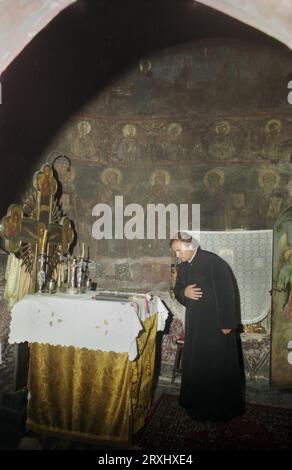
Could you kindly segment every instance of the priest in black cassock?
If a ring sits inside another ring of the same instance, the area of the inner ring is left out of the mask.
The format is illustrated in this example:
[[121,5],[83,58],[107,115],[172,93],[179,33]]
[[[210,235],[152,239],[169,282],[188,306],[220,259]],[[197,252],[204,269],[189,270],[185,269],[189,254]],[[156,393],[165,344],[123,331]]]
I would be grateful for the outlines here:
[[244,413],[242,381],[242,375],[240,367],[240,354],[238,333],[237,329],[239,321],[236,317],[237,294],[236,283],[230,268],[226,262],[215,254],[201,249],[196,241],[189,234],[179,233],[177,237],[171,240],[171,247],[180,261],[177,271],[177,277],[174,290],[177,301],[186,306],[185,327],[185,340],[182,359],[182,377],[180,397],[180,403],[194,419],[217,421],[227,420]]

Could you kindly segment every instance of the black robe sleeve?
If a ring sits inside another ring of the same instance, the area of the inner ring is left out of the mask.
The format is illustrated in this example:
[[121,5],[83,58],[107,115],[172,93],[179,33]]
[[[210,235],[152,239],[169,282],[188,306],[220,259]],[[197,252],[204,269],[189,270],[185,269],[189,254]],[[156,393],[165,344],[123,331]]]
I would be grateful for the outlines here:
[[183,283],[182,274],[183,266],[181,263],[177,268],[177,274],[176,281],[174,289],[174,293],[176,298],[182,305],[186,306],[186,300],[187,300],[184,294],[185,284]]
[[218,257],[215,257],[212,268],[213,283],[216,298],[218,321],[218,325],[220,329],[233,329],[238,327],[238,323],[236,317],[235,285],[230,268],[225,261]]

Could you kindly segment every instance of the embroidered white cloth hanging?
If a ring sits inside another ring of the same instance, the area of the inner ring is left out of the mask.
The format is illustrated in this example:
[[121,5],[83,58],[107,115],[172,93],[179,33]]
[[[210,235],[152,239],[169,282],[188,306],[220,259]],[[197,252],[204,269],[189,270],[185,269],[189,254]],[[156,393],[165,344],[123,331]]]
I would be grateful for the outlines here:
[[239,288],[241,307],[241,320],[242,324],[246,324],[258,322],[262,320],[268,315],[271,305],[271,298],[270,291],[272,287],[272,256],[273,234],[273,230],[259,230],[249,231],[241,230],[239,231],[222,231],[200,232],[200,245],[202,249],[216,253],[228,263],[234,274]]

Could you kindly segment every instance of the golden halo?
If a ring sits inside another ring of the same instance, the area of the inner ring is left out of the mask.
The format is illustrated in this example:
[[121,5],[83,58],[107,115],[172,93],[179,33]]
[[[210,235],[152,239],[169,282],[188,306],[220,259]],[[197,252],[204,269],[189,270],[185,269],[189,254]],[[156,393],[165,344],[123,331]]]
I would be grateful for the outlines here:
[[168,135],[171,135],[173,129],[174,130],[175,128],[176,132],[176,135],[180,135],[182,132],[182,128],[181,124],[177,123],[172,123],[168,126],[167,131]]
[[110,167],[111,168],[106,168],[101,174],[101,180],[104,184],[108,185],[107,176],[110,173],[114,173],[117,175],[118,181],[118,185],[122,180],[122,174],[120,171],[120,170]]
[[[132,124],[127,124],[123,127],[122,132],[124,136],[124,137],[135,136],[137,132],[136,126]],[[134,132],[129,132],[131,130]]]
[[80,131],[82,126],[85,125],[86,131],[86,135],[90,133],[91,131],[91,125],[88,121],[82,120],[83,121],[79,121],[77,126],[78,130],[79,131]]
[[[149,72],[151,70],[152,66],[151,61],[148,59],[144,59],[139,62],[139,68],[141,72]],[[147,66],[146,70],[144,66],[145,65]]]
[[155,177],[163,175],[163,176],[165,180],[165,185],[168,185],[170,181],[170,177],[169,173],[165,170],[155,170],[150,176],[149,180],[151,185],[153,186],[155,182]]
[[280,180],[280,176],[275,170],[271,169],[264,169],[260,171],[258,177],[258,181],[261,188],[265,187],[264,186],[264,184],[263,179],[265,175],[273,175],[275,178],[275,183],[273,187],[274,190],[279,184]]
[[222,187],[225,181],[225,176],[223,170],[219,168],[214,168],[216,169],[212,169],[206,172],[203,179],[205,186],[209,188],[210,186],[210,182],[209,184],[208,178],[210,175],[215,174],[218,176],[219,176],[219,183]]
[[59,162],[57,161],[55,165],[55,169],[57,173],[58,177],[58,179],[64,182],[68,183],[69,182],[73,182],[75,179],[76,175],[76,171],[72,165],[69,172],[68,170],[65,162]]
[[282,127],[282,124],[280,120],[278,119],[272,119],[268,121],[265,126],[265,130],[268,134],[271,130],[270,127],[273,123],[276,126],[278,131],[281,131]]
[[225,127],[224,134],[229,134],[230,130],[230,125],[227,121],[223,120],[224,121],[220,121],[215,124],[215,133],[218,134],[220,133],[220,130],[218,129],[223,129],[221,128]]

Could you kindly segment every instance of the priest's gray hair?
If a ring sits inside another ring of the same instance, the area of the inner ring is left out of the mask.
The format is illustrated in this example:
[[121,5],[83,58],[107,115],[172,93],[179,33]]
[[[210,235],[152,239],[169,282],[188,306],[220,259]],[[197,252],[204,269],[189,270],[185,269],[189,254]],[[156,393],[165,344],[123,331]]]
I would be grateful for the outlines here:
[[187,248],[191,249],[196,250],[194,249],[198,248],[199,244],[198,240],[191,235],[191,234],[187,232],[179,231],[170,241],[170,246],[172,246],[173,242],[176,241],[182,241],[185,245],[189,245],[189,247]]

